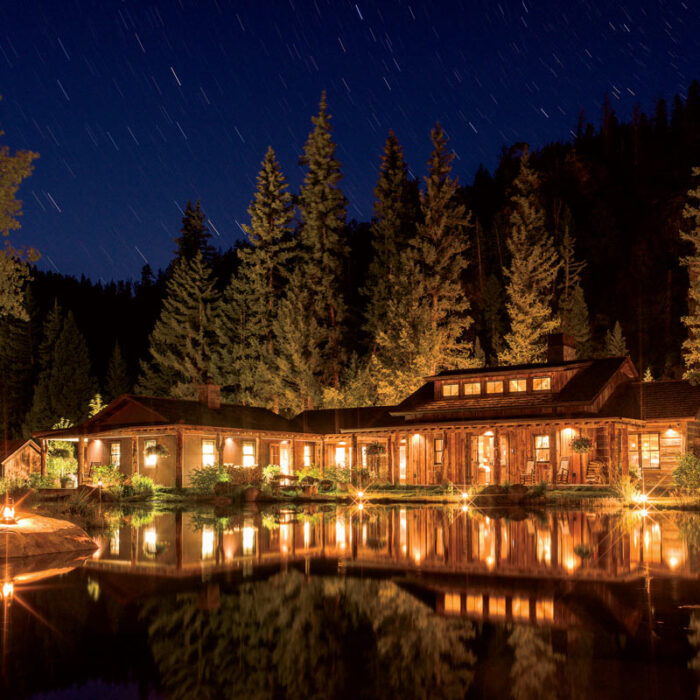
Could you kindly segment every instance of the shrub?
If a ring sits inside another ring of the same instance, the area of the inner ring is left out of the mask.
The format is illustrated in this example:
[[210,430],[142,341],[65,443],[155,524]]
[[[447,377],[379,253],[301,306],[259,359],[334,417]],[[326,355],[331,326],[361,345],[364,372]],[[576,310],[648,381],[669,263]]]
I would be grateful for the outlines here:
[[55,479],[48,475],[43,475],[39,472],[32,472],[29,476],[29,485],[33,488],[39,489],[42,488],[53,488],[55,485]]
[[350,471],[348,468],[335,466],[329,466],[325,471],[324,478],[340,483],[350,483],[351,477]]
[[686,490],[693,491],[700,489],[700,459],[694,454],[690,452],[685,452],[679,456],[677,466],[673,472],[673,478],[675,483],[678,487]]
[[300,480],[307,476],[311,477],[315,479],[320,479],[320,471],[319,466],[313,465],[312,466],[304,467],[300,469],[297,473]]
[[634,498],[639,492],[636,482],[631,476],[622,476],[619,480],[615,482],[612,488],[616,496],[627,502],[634,500]]
[[544,496],[546,492],[547,488],[547,481],[543,481],[538,484],[530,488],[528,495],[535,498]]
[[274,465],[270,464],[263,468],[262,473],[262,477],[265,483],[268,483],[281,474],[281,470],[279,465]]
[[262,468],[258,466],[247,467],[239,466],[235,466],[226,468],[231,482],[238,485],[253,484],[261,481],[263,472]]
[[155,489],[155,485],[152,478],[139,474],[133,474],[130,479],[135,495],[152,495]]
[[107,488],[122,484],[126,477],[123,473],[119,471],[119,467],[109,464],[111,465],[100,465],[92,467],[92,473],[91,477],[94,484],[101,480],[103,487]]
[[164,445],[157,443],[157,444],[149,446],[144,451],[146,456],[164,457],[168,457],[168,452]]
[[230,476],[228,470],[221,465],[213,465],[209,466],[205,466],[194,469],[189,477],[190,484],[193,489],[201,493],[213,494],[216,483],[226,482],[230,480]]

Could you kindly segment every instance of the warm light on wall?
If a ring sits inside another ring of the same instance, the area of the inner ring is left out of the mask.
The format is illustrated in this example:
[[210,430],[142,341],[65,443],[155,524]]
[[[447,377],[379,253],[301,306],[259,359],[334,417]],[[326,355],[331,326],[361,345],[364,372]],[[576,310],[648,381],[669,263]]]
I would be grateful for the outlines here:
[[665,431],[664,435],[668,437],[679,437],[680,435],[679,431],[678,431],[674,429],[670,428]]
[[203,560],[212,558],[214,554],[215,537],[214,528],[205,526],[202,530],[202,544],[201,551]]
[[255,542],[255,528],[251,526],[244,526],[242,536],[243,554],[247,556],[252,554],[254,550]]
[[489,430],[484,433],[484,436],[493,436],[494,434],[494,432],[490,430]]
[[569,438],[574,436],[576,431],[572,428],[568,427],[562,430],[562,434],[565,438]]

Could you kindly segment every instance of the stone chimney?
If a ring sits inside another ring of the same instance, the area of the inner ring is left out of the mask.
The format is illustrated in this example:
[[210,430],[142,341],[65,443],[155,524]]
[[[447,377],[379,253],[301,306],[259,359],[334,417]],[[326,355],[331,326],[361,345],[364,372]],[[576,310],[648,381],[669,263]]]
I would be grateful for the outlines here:
[[548,336],[547,362],[552,363],[557,363],[569,361],[576,359],[575,342],[572,337],[563,333],[555,333]]
[[198,390],[198,398],[199,402],[208,408],[216,410],[220,408],[221,403],[220,396],[220,385],[208,383],[199,385]]

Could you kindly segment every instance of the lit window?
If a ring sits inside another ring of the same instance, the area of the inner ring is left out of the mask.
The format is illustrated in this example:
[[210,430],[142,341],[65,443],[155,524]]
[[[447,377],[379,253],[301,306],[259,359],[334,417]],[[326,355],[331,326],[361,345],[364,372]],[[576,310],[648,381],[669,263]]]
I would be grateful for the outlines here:
[[118,467],[120,466],[120,442],[114,442],[110,446],[111,465]]
[[526,379],[509,379],[509,390],[511,393],[522,392],[526,392]]
[[658,469],[660,465],[659,434],[654,432],[653,434],[642,434],[640,439],[641,453],[641,464],[643,469]]
[[449,383],[447,384],[443,384],[442,389],[442,393],[443,397],[454,397],[459,395],[459,383]]
[[530,616],[530,603],[528,598],[514,597],[512,600],[512,616],[514,620],[529,620]]
[[445,593],[444,600],[444,609],[445,613],[450,614],[461,614],[461,595],[458,593]]
[[345,468],[346,466],[346,447],[335,447],[335,463],[336,467]]
[[363,468],[367,468],[368,464],[367,446],[362,444],[361,449],[361,465]]
[[244,441],[242,444],[242,461],[244,467],[251,467],[255,466],[256,460],[255,447],[255,443],[251,441]]
[[311,459],[312,450],[312,446],[307,444],[308,445],[304,445],[303,452],[303,461],[304,467],[310,467],[312,463],[312,457]]
[[252,526],[245,525],[243,528],[242,534],[243,554],[247,556],[254,553],[255,541],[255,537],[256,529]]
[[150,452],[151,450],[155,450],[156,444],[156,439],[150,439],[145,441],[145,456],[144,463],[146,467],[155,467],[157,463],[157,456],[154,452]]
[[506,601],[505,597],[489,597],[489,618],[505,618],[506,610]]
[[538,622],[550,622],[554,620],[554,610],[553,599],[536,600],[536,618]]
[[550,439],[549,435],[535,435],[535,458],[537,462],[550,462]]
[[443,463],[444,443],[444,438],[434,438],[434,465],[440,465]]
[[532,381],[534,391],[551,391],[551,377],[535,377]]
[[629,465],[633,470],[638,471],[640,463],[639,460],[640,457],[639,452],[639,438],[638,434],[630,433],[628,439]]
[[466,597],[466,612],[472,614],[476,614],[481,615],[483,611],[483,599],[482,595],[478,595],[468,594]]
[[463,390],[465,395],[479,395],[481,392],[481,384],[478,380],[474,382],[466,382],[463,386]]
[[503,393],[503,382],[499,380],[492,380],[486,382],[486,393],[490,394],[499,393]]
[[202,465],[205,467],[214,466],[215,462],[215,441],[211,440],[203,439],[202,442]]

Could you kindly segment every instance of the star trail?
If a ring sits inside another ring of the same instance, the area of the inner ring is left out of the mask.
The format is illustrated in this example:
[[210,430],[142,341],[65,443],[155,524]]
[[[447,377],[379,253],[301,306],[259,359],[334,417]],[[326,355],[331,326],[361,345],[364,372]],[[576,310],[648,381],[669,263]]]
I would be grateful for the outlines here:
[[482,2],[348,2],[332,0],[273,2],[127,2],[24,2],[5,5],[0,32],[0,117],[6,145],[40,152],[33,176],[23,185],[24,217],[14,242],[39,248],[42,267],[98,279],[135,278],[146,260],[155,268],[168,265],[186,201],[200,199],[216,244],[225,250],[241,237],[260,162],[268,144],[274,146],[293,190],[303,178],[298,160],[323,88],[327,91],[351,218],[369,220],[382,145],[390,127],[399,135],[414,177],[423,176],[430,148],[429,131],[436,119],[444,125],[456,155],[455,170],[462,183],[469,183],[480,163],[493,170],[503,146],[525,140],[535,147],[571,136],[581,110],[596,124],[606,92],[619,116],[628,118],[636,104],[647,110],[660,95],[670,98],[700,75],[700,7],[690,2]]

